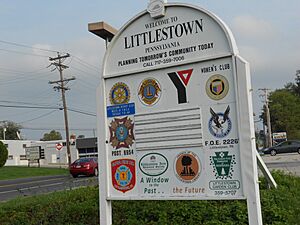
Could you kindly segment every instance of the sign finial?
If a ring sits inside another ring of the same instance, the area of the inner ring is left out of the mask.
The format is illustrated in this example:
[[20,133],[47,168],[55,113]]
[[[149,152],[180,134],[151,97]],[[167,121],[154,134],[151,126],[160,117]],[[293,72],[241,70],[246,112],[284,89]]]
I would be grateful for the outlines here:
[[159,18],[165,16],[165,3],[167,3],[167,0],[150,0],[150,3],[148,5],[147,10],[150,14],[152,18]]

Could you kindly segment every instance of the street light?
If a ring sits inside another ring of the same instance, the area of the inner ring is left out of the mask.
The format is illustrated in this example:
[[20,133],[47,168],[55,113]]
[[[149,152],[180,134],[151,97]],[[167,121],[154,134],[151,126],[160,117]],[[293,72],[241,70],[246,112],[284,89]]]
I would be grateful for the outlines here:
[[106,48],[108,47],[108,43],[110,42],[117,32],[117,30],[110,25],[103,21],[101,22],[89,23],[88,26],[88,30],[92,33],[101,38],[105,40],[106,44]]
[[6,132],[6,128],[4,126],[3,131],[3,140],[7,140],[5,139],[6,137],[5,136]]

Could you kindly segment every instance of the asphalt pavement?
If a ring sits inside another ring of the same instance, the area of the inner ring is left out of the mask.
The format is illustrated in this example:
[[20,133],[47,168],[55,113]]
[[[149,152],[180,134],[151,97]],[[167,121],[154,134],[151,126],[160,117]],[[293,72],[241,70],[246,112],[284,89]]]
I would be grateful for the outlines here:
[[[9,200],[17,197],[26,196],[30,196],[58,191],[75,189],[76,188],[86,186],[93,186],[98,185],[98,177],[80,177],[75,179],[69,175],[57,175],[55,176],[44,176],[40,177],[24,178],[9,180],[0,181],[0,202]],[[282,170],[288,173],[291,173],[295,175],[300,176],[300,154],[296,153],[291,153],[289,154],[281,154],[274,156],[267,155],[263,155],[262,157],[268,168],[271,170],[277,169],[278,170]]]
[[279,154],[275,156],[265,155],[262,156],[263,160],[268,168],[270,169],[268,170],[282,170],[286,172],[286,173],[290,173],[297,176],[300,176],[300,154],[296,153],[287,153],[285,154]]
[[94,186],[98,184],[98,177],[79,177],[75,179],[68,175],[58,175],[54,176],[44,176],[40,177],[24,178],[9,180],[0,181],[0,201],[6,201],[17,197],[24,196],[30,196],[57,191],[68,190],[74,189],[79,187],[88,186]]

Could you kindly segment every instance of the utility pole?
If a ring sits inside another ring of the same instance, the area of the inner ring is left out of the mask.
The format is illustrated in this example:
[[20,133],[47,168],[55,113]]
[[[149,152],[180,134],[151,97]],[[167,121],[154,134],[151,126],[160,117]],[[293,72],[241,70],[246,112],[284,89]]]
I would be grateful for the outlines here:
[[270,118],[269,104],[268,95],[268,91],[270,91],[270,89],[264,88],[260,88],[262,89],[258,89],[264,92],[264,94],[262,95],[264,98],[264,103],[266,110],[265,114],[266,112],[267,132],[267,147],[271,147],[272,145],[272,134]]
[[58,51],[58,56],[54,58],[49,57],[49,61],[52,62],[51,65],[54,65],[59,72],[60,76],[60,80],[56,81],[49,81],[49,84],[57,84],[57,86],[53,86],[55,90],[61,91],[62,97],[65,124],[66,140],[67,153],[68,157],[68,163],[70,167],[71,161],[70,141],[68,121],[67,109],[67,105],[65,95],[65,91],[69,90],[69,88],[65,86],[69,81],[77,79],[74,77],[66,79],[63,78],[63,70],[69,68],[69,67],[63,64],[62,63],[63,59],[70,57],[70,54],[62,55],[62,57]]

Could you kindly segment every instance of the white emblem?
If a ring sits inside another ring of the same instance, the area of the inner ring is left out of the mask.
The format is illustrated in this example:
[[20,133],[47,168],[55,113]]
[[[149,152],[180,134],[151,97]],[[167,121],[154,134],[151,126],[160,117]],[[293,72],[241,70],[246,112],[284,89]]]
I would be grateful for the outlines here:
[[147,10],[150,14],[152,18],[159,18],[165,16],[165,9],[164,4],[168,1],[166,0],[150,0],[150,3],[148,5]]

